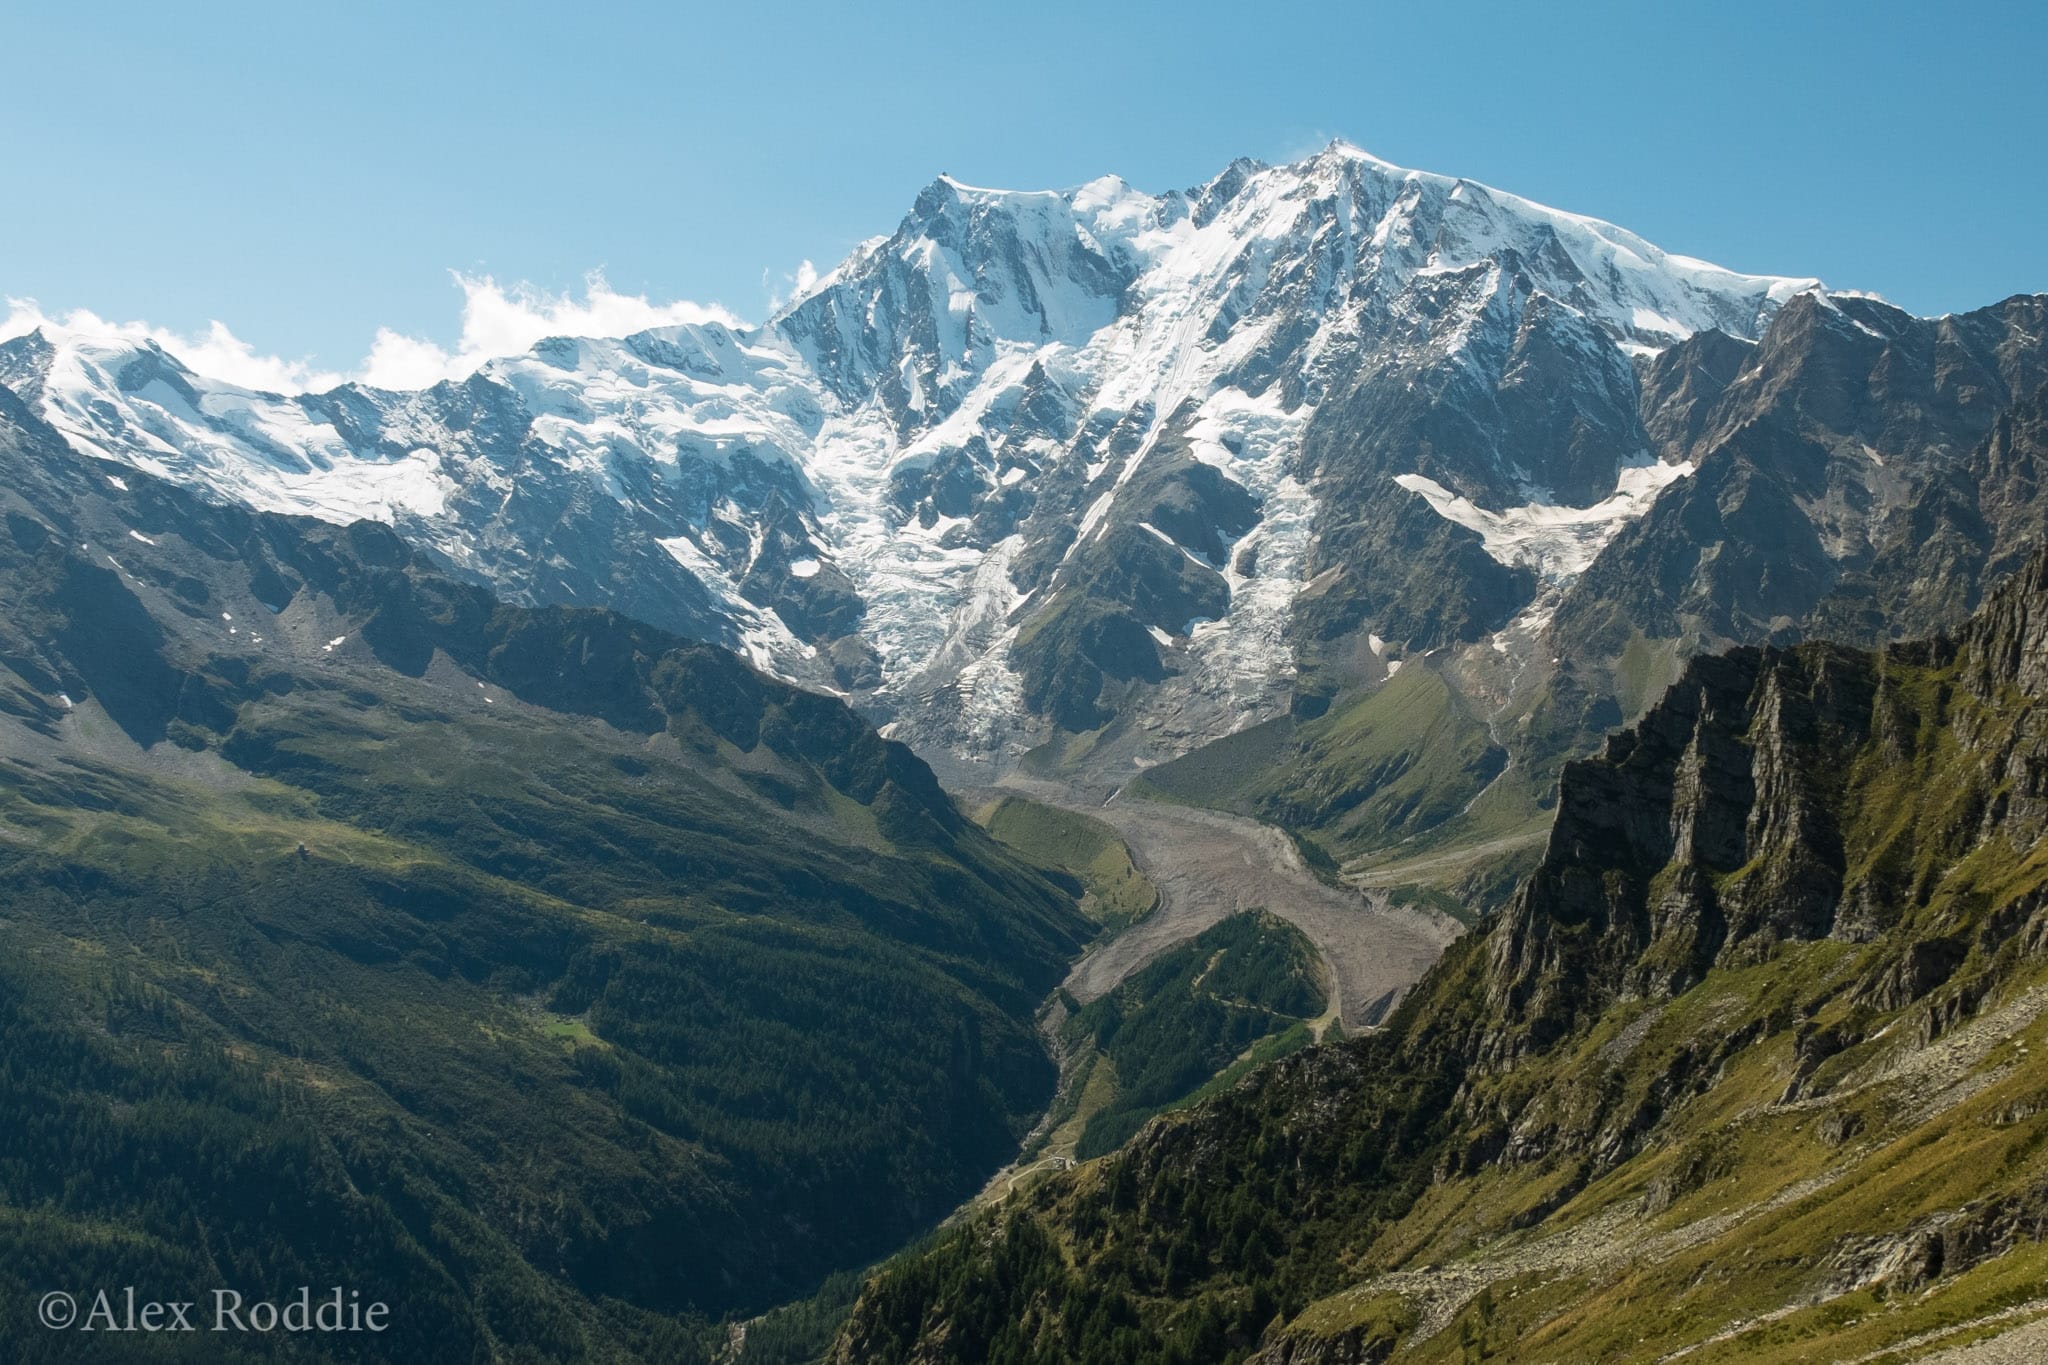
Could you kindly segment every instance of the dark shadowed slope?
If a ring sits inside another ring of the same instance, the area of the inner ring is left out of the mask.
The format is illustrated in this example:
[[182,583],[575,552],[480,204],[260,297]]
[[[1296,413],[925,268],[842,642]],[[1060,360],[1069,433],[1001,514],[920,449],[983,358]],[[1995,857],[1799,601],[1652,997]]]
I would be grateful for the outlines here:
[[598,610],[510,608],[433,572],[387,528],[314,523],[212,506],[130,468],[81,459],[0,389],[0,1105],[17,1118],[0,1137],[0,1320],[20,1327],[57,1266],[108,1282],[269,1290],[337,1280],[392,1302],[406,1358],[688,1356],[699,1348],[690,1317],[768,1305],[890,1249],[943,1214],[1007,1157],[1054,1082],[1030,1015],[1091,930],[1068,896],[962,818],[923,764],[836,702],[766,678],[727,654]]

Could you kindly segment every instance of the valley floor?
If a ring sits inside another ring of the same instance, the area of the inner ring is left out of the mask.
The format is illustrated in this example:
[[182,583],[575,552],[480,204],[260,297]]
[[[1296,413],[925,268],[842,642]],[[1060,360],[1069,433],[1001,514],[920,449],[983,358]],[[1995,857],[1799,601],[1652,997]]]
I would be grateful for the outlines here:
[[[1014,775],[985,790],[964,793],[970,803],[1011,793],[1090,816],[1111,826],[1127,846],[1133,862],[1158,891],[1159,902],[1149,915],[1104,939],[1073,966],[1062,988],[1084,1005],[1098,999],[1172,949],[1234,914],[1264,909],[1300,928],[1321,956],[1330,999],[1328,1012],[1312,1026],[1319,1034],[1336,1021],[1349,1033],[1376,1025],[1463,930],[1453,918],[1425,907],[1396,906],[1383,891],[1332,886],[1316,878],[1282,830],[1250,819]],[[1070,1166],[1081,1119],[1071,1114],[1061,1132],[1049,1131],[1064,1110],[1056,1103],[1018,1160],[993,1174],[980,1192],[954,1215],[1006,1199],[1029,1176]],[[1064,1010],[1042,1018],[1048,1045],[1061,1060],[1063,1087],[1077,1083],[1073,1058],[1059,1044],[1056,1025]]]
[[1002,784],[1042,802],[1084,812],[1112,825],[1130,848],[1134,861],[1160,891],[1160,905],[1151,915],[1095,948],[1075,966],[1063,985],[1082,1004],[1098,998],[1167,949],[1194,936],[1232,914],[1262,907],[1297,926],[1316,945],[1328,968],[1337,1019],[1348,1032],[1376,1024],[1462,930],[1452,918],[1426,908],[1395,906],[1382,892],[1342,890],[1319,881],[1282,831],[1247,818],[1115,795],[1105,801],[1070,787],[1012,776]]

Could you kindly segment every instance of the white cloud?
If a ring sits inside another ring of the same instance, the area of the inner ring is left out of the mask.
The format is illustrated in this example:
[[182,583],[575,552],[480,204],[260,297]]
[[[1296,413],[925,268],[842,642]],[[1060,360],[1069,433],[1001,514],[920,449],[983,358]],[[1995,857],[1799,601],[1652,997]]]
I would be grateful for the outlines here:
[[404,335],[389,328],[380,328],[356,377],[364,383],[377,388],[400,389],[427,387],[443,378],[452,377],[457,373],[456,363],[446,350],[430,341]]
[[[40,328],[53,337],[72,336],[156,342],[195,372],[244,387],[286,393],[321,391],[351,379],[384,388],[418,388],[466,375],[494,357],[521,353],[549,335],[622,337],[654,327],[715,322],[739,328],[745,322],[722,306],[687,302],[655,303],[644,296],[618,293],[596,271],[586,277],[583,295],[553,294],[526,283],[502,286],[493,278],[453,273],[453,280],[463,295],[460,337],[452,350],[433,341],[380,327],[363,362],[349,373],[324,370],[307,361],[262,355],[216,320],[201,335],[185,336],[141,322],[110,322],[82,308],[55,318],[46,314],[31,300],[7,299],[8,314],[0,324],[0,341]],[[800,275],[817,276],[806,261]]]
[[769,270],[763,269],[762,286],[768,297],[768,311],[775,314],[787,303],[808,294],[823,276],[812,261],[806,257],[793,272],[786,272],[776,281]]
[[33,300],[8,298],[8,314],[0,323],[0,341],[40,329],[55,340],[66,336],[95,337],[133,342],[153,341],[196,372],[246,388],[289,393],[324,390],[344,381],[346,376],[319,368],[306,360],[292,360],[261,354],[216,319],[203,334],[187,336],[139,322],[112,323],[82,308],[57,317],[45,315]]
[[548,336],[625,336],[656,327],[716,322],[735,327],[745,326],[742,319],[718,304],[704,305],[683,301],[657,305],[643,295],[625,295],[612,290],[600,272],[586,276],[584,298],[552,294],[525,283],[504,287],[489,276],[453,275],[464,296],[460,341],[452,353],[430,342],[381,329],[362,370],[366,381],[389,387],[418,387],[467,374],[491,358],[521,353]]
[[1289,165],[1313,158],[1337,142],[1344,142],[1350,145],[1347,139],[1320,129],[1314,129],[1297,136],[1285,144],[1274,164]]

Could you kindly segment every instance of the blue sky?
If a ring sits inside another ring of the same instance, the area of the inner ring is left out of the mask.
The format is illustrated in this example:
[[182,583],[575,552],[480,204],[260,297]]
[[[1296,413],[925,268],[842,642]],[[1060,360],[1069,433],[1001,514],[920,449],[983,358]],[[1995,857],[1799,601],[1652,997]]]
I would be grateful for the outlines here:
[[453,348],[464,323],[458,273],[580,296],[593,269],[620,295],[710,301],[755,319],[806,258],[826,268],[859,239],[889,230],[935,173],[1011,188],[1070,185],[1111,171],[1148,190],[1197,184],[1237,155],[1288,160],[1340,135],[1400,164],[1468,176],[1560,207],[1617,221],[1666,247],[1735,267],[1875,290],[1920,313],[1960,309],[2047,287],[2048,6],[1895,4],[1236,4],[1189,0],[1174,5],[692,4],[12,5],[0,22],[1,295],[197,334],[217,318],[254,349],[353,371],[380,329]]

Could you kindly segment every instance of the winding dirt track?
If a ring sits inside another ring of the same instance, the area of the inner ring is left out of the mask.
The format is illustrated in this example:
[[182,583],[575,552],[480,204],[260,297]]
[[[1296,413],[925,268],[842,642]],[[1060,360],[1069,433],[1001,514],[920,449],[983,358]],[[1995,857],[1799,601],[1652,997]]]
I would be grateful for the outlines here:
[[1383,893],[1342,890],[1319,882],[1281,831],[1240,817],[1116,796],[1104,804],[1063,786],[1011,777],[1001,785],[1043,802],[1080,811],[1110,823],[1129,845],[1135,862],[1160,891],[1162,904],[1150,916],[1095,949],[1072,969],[1064,987],[1084,1003],[1100,996],[1164,950],[1241,911],[1264,908],[1296,925],[1321,951],[1335,986],[1337,1015],[1348,1032],[1377,1023],[1461,931],[1455,921],[1434,912],[1390,905]]

